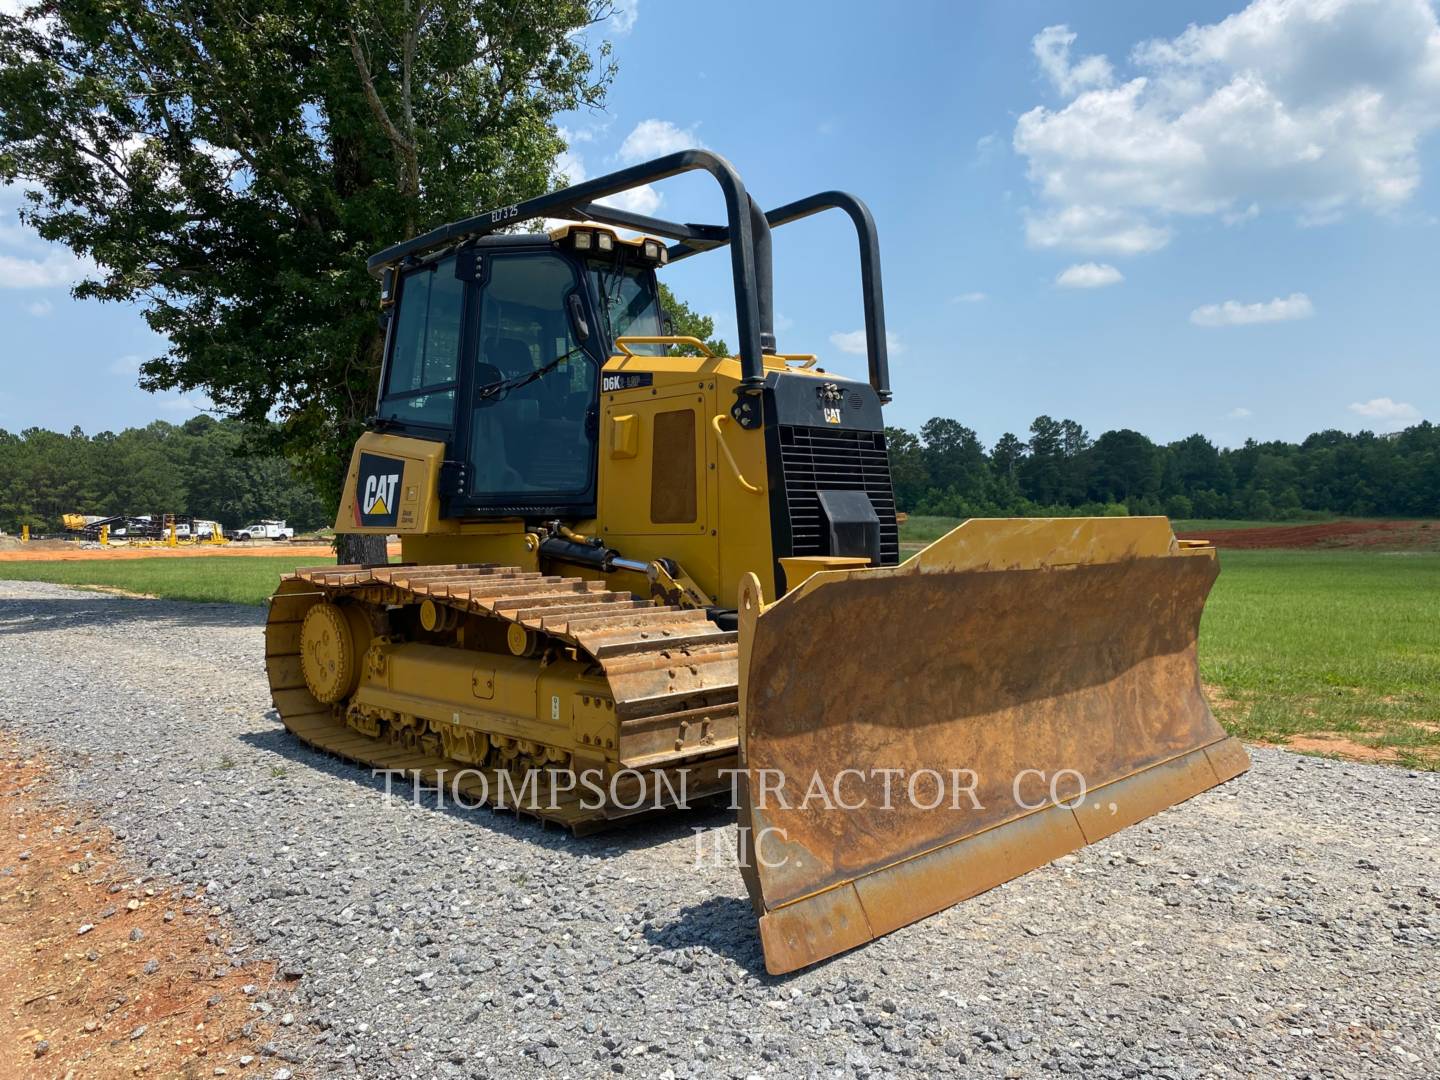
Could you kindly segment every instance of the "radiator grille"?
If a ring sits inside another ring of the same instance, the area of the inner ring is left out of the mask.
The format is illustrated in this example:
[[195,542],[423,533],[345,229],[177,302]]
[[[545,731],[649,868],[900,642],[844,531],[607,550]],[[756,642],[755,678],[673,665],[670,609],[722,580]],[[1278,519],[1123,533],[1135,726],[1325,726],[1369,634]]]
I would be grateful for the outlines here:
[[778,431],[786,501],[791,529],[791,554],[798,556],[827,554],[823,525],[817,492],[824,490],[861,490],[868,495],[880,521],[880,552],[882,565],[897,565],[899,548],[894,500],[884,432],[781,426]]

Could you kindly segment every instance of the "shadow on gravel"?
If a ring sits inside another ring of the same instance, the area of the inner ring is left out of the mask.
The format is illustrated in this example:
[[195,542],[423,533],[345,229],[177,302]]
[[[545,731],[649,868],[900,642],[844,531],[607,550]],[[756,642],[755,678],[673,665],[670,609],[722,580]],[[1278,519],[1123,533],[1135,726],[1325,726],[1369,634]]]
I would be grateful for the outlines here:
[[674,921],[645,928],[644,935],[650,944],[669,950],[697,948],[726,958],[766,983],[777,984],[786,980],[767,973],[756,927],[756,914],[747,899],[728,896],[713,896],[699,903],[682,908]]
[[[608,859],[674,842],[690,843],[696,832],[723,828],[733,823],[735,813],[723,804],[696,805],[684,811],[666,811],[622,822],[609,832],[581,837],[528,818],[519,818],[507,811],[456,806],[448,800],[439,806],[433,793],[423,791],[418,798],[412,785],[393,779],[389,796],[475,828],[477,848],[485,844],[485,834],[504,835],[563,855]],[[727,958],[765,982],[783,981],[767,974],[756,930],[756,916],[744,897],[715,896],[682,909],[676,919],[644,930],[648,942],[673,952],[696,947]],[[369,790],[378,802],[386,798],[385,778],[374,776],[367,768],[312,748],[286,732],[273,710],[265,715],[275,725],[272,729],[241,734],[239,739],[254,749],[284,757],[298,765]]]
[[242,628],[263,626],[266,610],[227,604],[149,600],[121,597],[110,597],[98,593],[90,596],[36,599],[0,599],[0,636],[98,626],[113,627],[132,622],[147,623],[173,619],[198,628]]
[[[389,797],[453,819],[482,831],[512,837],[552,850],[578,856],[607,859],[681,840],[690,842],[696,830],[718,828],[734,820],[733,812],[723,805],[695,805],[684,811],[666,811],[623,820],[610,831],[578,838],[561,828],[495,808],[455,806],[447,790],[442,806],[428,787],[418,793],[409,782],[393,777]],[[314,749],[287,732],[272,709],[266,715],[275,725],[273,729],[242,734],[239,740],[256,749],[273,753],[325,775],[371,790],[379,801],[386,798],[386,777],[373,775],[369,768]]]

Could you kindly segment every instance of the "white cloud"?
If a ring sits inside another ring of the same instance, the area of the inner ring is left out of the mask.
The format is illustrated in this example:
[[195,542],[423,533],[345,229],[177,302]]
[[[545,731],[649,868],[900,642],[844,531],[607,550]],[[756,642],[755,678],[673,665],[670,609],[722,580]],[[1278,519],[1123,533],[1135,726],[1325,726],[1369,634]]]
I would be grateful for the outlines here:
[[1254,0],[1249,6],[1219,22],[1190,28],[1175,38],[1142,42],[1128,57],[1135,74],[1123,81],[1104,57],[1090,56],[1071,62],[1074,34],[1065,26],[1046,27],[1031,43],[1040,69],[1065,100],[1060,106],[1031,108],[1016,123],[1012,145],[1025,159],[1040,206],[1026,228],[1031,244],[1133,254],[1165,246],[1176,218],[1212,215],[1232,224],[1270,209],[1287,209],[1306,225],[1335,220],[1358,206],[1385,212],[1405,205],[1420,184],[1419,142],[1440,124],[1440,23],[1429,0]]
[[42,288],[72,285],[93,269],[93,264],[79,258],[68,250],[55,245],[50,250],[32,255],[0,252],[0,288]]
[[[663,201],[663,194],[649,184],[598,199],[597,203],[636,213],[654,216]],[[590,177],[581,155],[568,147],[556,160],[555,171],[565,177],[569,185],[580,184]],[[593,133],[579,135],[562,127],[558,132],[567,143],[591,141]],[[566,219],[544,218],[542,227],[547,231],[571,223]],[[622,230],[623,235],[639,235],[627,230]]]
[[34,317],[41,318],[48,316],[53,312],[53,305],[51,301],[47,299],[41,298],[26,305],[27,312]]
[[1232,300],[1219,304],[1202,305],[1191,312],[1190,321],[1195,325],[1207,327],[1219,327],[1306,319],[1314,314],[1313,305],[1306,294],[1297,292],[1283,298],[1276,298],[1270,301],[1245,304]]
[[610,17],[609,28],[614,36],[624,36],[632,30],[638,19],[638,9],[640,0],[619,0]]
[[110,374],[132,378],[137,377],[139,368],[146,358],[138,354],[127,354],[113,360],[108,367]]
[[212,411],[214,406],[205,395],[181,395],[171,398],[161,398],[156,400],[156,407],[165,412],[180,414],[192,414]]
[[1172,233],[1169,228],[1156,226],[1134,214],[1096,205],[1070,205],[1043,215],[1027,215],[1026,226],[1027,240],[1031,246],[1039,248],[1061,248],[1118,255],[1139,255],[1157,250],[1168,244]]
[[557,157],[554,168],[556,172],[565,178],[569,187],[583,182],[589,177],[582,156],[568,148]]
[[[845,332],[833,332],[828,339],[837,349],[848,354],[865,355],[867,351],[867,338],[864,329]],[[895,334],[887,331],[886,336],[887,350],[890,355],[901,355],[905,350],[905,346]]]
[[1221,214],[1222,223],[1228,227],[1232,227],[1254,219],[1259,216],[1260,210],[1258,203],[1251,202],[1249,206],[1242,210],[1236,211],[1227,211]]
[[988,299],[988,295],[982,291],[972,291],[959,294],[951,298],[950,304],[963,303],[978,303],[983,302]]
[[1032,50],[1042,70],[1061,94],[1069,96],[1092,88],[1112,85],[1113,69],[1105,57],[1097,55],[1086,56],[1074,65],[1070,61],[1070,47],[1078,36],[1066,26],[1057,25],[1044,28],[1032,40]]
[[1387,426],[1401,427],[1411,421],[1418,421],[1421,415],[1418,409],[1409,403],[1397,402],[1388,397],[1378,397],[1365,402],[1355,402],[1348,406],[1350,411],[1364,418],[1377,421]]
[[627,163],[644,161],[685,149],[700,148],[704,145],[695,133],[695,128],[682,129],[670,121],[655,119],[646,119],[637,124],[624,140],[618,152],[620,159]]
[[53,16],[36,11],[41,6],[39,0],[0,0],[0,14],[19,18],[31,12],[30,18],[21,18],[23,24],[48,36],[53,28]]
[[78,257],[63,245],[47,242],[19,220],[19,211],[25,204],[23,188],[16,184],[0,184],[0,288],[50,288],[73,285],[98,269],[90,259]]
[[653,216],[663,202],[663,195],[652,186],[648,184],[596,200],[599,203],[635,213]]
[[1250,418],[1254,415],[1250,409],[1242,406],[1238,406],[1226,414],[1227,418],[1241,420]]
[[1092,289],[1104,287],[1120,283],[1124,280],[1123,274],[1112,265],[1100,263],[1089,262],[1069,266],[1055,278],[1056,285],[1065,288]]

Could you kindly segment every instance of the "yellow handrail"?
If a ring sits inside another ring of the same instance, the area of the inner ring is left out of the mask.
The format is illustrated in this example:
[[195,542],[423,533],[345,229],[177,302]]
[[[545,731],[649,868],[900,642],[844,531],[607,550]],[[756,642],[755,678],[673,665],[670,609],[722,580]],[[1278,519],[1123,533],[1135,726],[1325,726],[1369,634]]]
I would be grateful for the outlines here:
[[723,423],[731,418],[723,412],[712,417],[712,425],[717,437],[717,442],[723,454],[741,486],[746,490],[758,494],[763,493],[763,488],[750,483],[743,475],[726,441],[721,428]]
[[634,344],[684,345],[699,349],[704,357],[712,358],[716,355],[700,340],[692,336],[660,335],[662,336],[626,336],[615,339],[615,346],[626,356],[632,357],[636,355],[628,346]]

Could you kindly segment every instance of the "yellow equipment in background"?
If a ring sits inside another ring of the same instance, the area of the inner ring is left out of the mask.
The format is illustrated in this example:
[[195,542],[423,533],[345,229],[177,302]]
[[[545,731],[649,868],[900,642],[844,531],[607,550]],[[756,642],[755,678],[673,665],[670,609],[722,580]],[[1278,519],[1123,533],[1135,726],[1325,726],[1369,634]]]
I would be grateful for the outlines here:
[[[275,705],[287,727],[307,742],[377,768],[416,770],[429,781],[585,832],[630,816],[733,790],[741,826],[740,861],[771,972],[790,971],[886,933],[1104,836],[1244,771],[1249,759],[1212,718],[1197,680],[1196,637],[1203,603],[1218,570],[1213,546],[1177,541],[1164,518],[971,520],[902,563],[881,410],[890,397],[878,244],[869,211],[855,197],[831,191],[762,214],[726,161],[704,151],[687,151],[436,230],[375,255],[388,341],[376,420],[354,448],[336,532],[400,536],[401,564],[314,567],[285,577],[271,602],[265,659]],[[845,211],[857,228],[868,348],[868,383],[826,372],[811,355],[778,353],[773,332],[770,229],[830,207]],[[701,342],[668,334],[655,271],[713,247],[729,250],[737,300],[738,357],[713,356]],[[693,168],[710,172],[726,195],[726,225],[686,225],[638,216],[595,201]],[[541,236],[498,233],[496,229],[539,216],[575,221]]]

